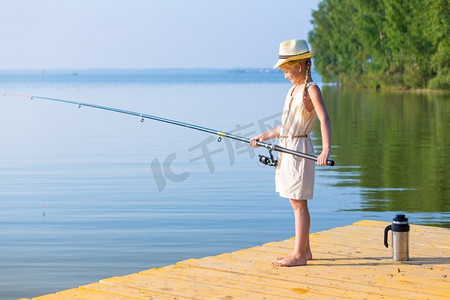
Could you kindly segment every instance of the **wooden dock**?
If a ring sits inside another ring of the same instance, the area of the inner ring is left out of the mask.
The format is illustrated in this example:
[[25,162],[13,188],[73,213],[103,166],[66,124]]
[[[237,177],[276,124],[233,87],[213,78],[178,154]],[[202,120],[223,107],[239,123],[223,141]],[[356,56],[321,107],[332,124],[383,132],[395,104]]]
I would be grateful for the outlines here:
[[152,269],[129,275],[104,279],[98,282],[51,294],[32,298],[36,300],[103,299],[215,299],[341,299],[450,299],[450,229],[411,225],[410,240],[410,262],[394,262],[391,258],[391,249],[384,248],[383,241],[384,227],[390,223],[371,221],[361,221],[351,225],[311,234],[311,243],[314,259],[305,266],[288,268],[282,267],[273,267],[270,263],[275,257],[289,253],[293,247],[293,239],[277,242],[272,242],[264,245],[211,257],[181,261],[175,265]]

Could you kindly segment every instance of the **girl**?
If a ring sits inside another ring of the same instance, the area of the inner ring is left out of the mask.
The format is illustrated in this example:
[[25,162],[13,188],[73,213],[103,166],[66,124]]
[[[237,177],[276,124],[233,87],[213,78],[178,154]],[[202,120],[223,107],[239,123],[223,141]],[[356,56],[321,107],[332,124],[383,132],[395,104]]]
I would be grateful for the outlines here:
[[[282,118],[282,124],[275,128],[250,139],[252,146],[257,147],[257,141],[263,142],[275,138],[279,138],[280,146],[306,153],[315,154],[310,136],[316,117],[321,121],[322,151],[317,160],[317,165],[325,165],[330,154],[331,140],[331,129],[329,116],[325,107],[319,87],[311,79],[311,58],[313,54],[304,40],[288,40],[280,44],[278,61],[274,67],[282,70],[286,79],[290,80],[293,85],[289,90],[285,101]],[[294,211],[295,221],[295,246],[292,253],[283,257],[279,257],[272,264],[276,266],[296,266],[305,265],[312,257],[309,240],[310,216],[306,200],[313,198],[313,194],[315,171],[315,165],[314,161],[279,152],[276,170],[276,190],[281,196],[289,199]]]

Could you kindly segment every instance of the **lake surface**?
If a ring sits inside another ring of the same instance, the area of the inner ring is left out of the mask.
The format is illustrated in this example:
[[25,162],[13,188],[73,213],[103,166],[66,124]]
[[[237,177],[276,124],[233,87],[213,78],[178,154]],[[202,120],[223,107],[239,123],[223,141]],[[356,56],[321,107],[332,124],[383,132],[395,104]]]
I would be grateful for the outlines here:
[[[0,96],[0,299],[31,297],[79,286],[113,276],[118,276],[175,263],[181,260],[219,254],[293,237],[293,218],[289,202],[274,192],[274,169],[257,163],[257,153],[267,155],[266,149],[253,149],[242,143],[224,139],[218,144],[217,137],[198,131],[127,115],[24,97]],[[396,213],[405,212],[411,223],[450,227],[450,181],[449,160],[450,102],[448,95],[412,94],[358,90],[325,85],[321,88],[332,120],[332,157],[336,162],[336,167],[317,167],[315,197],[310,203],[313,232],[350,224],[361,219],[391,221]],[[277,70],[202,70],[97,70],[59,71],[0,71],[0,92],[44,96],[115,107],[173,119],[249,137],[278,124],[285,95],[290,85]],[[316,152],[320,151],[320,128],[316,125],[313,136]]]

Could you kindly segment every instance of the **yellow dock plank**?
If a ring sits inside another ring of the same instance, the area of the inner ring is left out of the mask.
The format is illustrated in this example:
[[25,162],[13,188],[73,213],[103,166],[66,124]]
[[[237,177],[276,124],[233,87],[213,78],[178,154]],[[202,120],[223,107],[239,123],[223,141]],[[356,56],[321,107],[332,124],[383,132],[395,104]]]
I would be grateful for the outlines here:
[[314,257],[306,266],[291,268],[274,267],[270,264],[276,257],[290,253],[294,245],[294,239],[270,243],[238,251],[200,259],[190,259],[167,267],[151,269],[129,275],[104,279],[99,282],[56,293],[34,298],[38,300],[105,299],[229,299],[297,299],[301,298],[328,299],[446,299],[450,298],[450,229],[412,225],[410,235],[410,262],[394,262],[391,257],[391,249],[386,249],[383,244],[384,227],[390,223],[364,220],[351,225],[311,234],[311,245]]
[[[345,268],[349,267],[358,266],[357,271],[366,274],[370,274],[378,268],[383,268],[390,278],[392,274],[398,274],[403,277],[407,276],[410,277],[416,277],[417,281],[425,278],[430,280],[430,284],[434,286],[443,287],[443,283],[442,278],[445,278],[448,270],[439,266],[435,267],[428,267],[424,268],[421,264],[409,264],[406,269],[402,264],[394,263],[389,259],[380,260],[382,259],[361,258],[335,257],[331,258],[325,257],[323,258],[319,256],[319,258],[309,262],[309,266],[313,265],[318,267],[312,270],[318,270],[325,267],[327,272],[330,272],[329,266],[330,267],[341,267]],[[260,257],[259,253],[248,252],[248,257]],[[246,254],[246,250],[241,250],[240,252],[241,256]],[[255,248],[254,251],[260,251],[263,247]],[[331,271],[332,274],[336,273],[335,272],[334,268]],[[272,254],[272,257],[276,257],[276,254]],[[322,270],[319,273],[324,274]]]
[[[425,297],[432,295],[448,295],[437,288],[429,288],[425,291],[420,287],[416,286],[410,287],[405,286],[405,290],[399,291],[395,286],[391,276],[393,272],[389,273],[385,273],[379,278],[373,278],[367,277],[366,273],[353,270],[353,263],[350,265],[341,266],[340,277],[337,277],[336,270],[331,270],[329,265],[320,266],[312,263],[307,267],[301,267],[305,272],[292,273],[288,268],[276,268],[268,266],[266,262],[258,262],[254,264],[248,264],[246,258],[240,255],[233,256],[232,254],[224,259],[212,259],[208,262],[203,260],[193,261],[194,266],[209,268],[215,270],[226,270],[230,271],[230,266],[241,265],[241,269],[243,273],[255,276],[259,274],[267,274],[272,278],[277,278],[281,280],[291,280],[295,282],[309,283],[320,287],[322,292],[332,295],[336,294],[335,288],[340,288],[345,287],[344,291],[349,291],[354,293],[358,293],[358,298],[363,292],[372,295],[395,295],[407,298],[411,293]],[[385,286],[386,281],[392,282],[391,286]],[[324,289],[334,288],[328,292]]]
[[287,299],[292,298],[297,299],[299,295],[314,294],[315,297],[319,297],[330,298],[330,297],[348,299],[353,297],[348,291],[337,288],[324,289],[324,284],[312,284],[306,281],[299,281],[287,280],[284,277],[268,276],[256,274],[230,272],[215,268],[204,268],[187,263],[185,272],[196,276],[197,280],[206,280],[216,282],[220,282],[220,286],[224,288],[231,289],[235,288],[244,289],[251,291],[255,294],[262,292],[273,295],[276,297]]
[[68,300],[121,300],[130,299],[127,297],[121,296],[108,293],[103,293],[86,289],[79,288],[77,289],[72,289],[63,291],[53,294],[46,295],[34,298],[32,300],[63,300],[61,299]]
[[102,280],[98,283],[94,283],[80,287],[80,289],[85,290],[85,289],[102,293],[107,294],[111,294],[116,296],[125,297],[128,299],[139,299],[137,300],[146,299],[174,299],[174,297],[166,294],[158,293],[154,291],[131,287],[121,284],[116,284]]
[[199,295],[216,295],[213,288],[209,286],[203,286],[194,282],[187,282],[183,280],[180,280],[178,273],[174,272],[171,277],[160,276],[160,271],[157,269],[152,269],[151,275],[142,274],[138,273],[106,280],[106,282],[129,287],[142,289],[145,290],[150,291],[156,295],[166,295],[178,298],[187,299],[200,299]]
[[[212,289],[213,293],[207,294],[196,294],[203,299],[210,299],[214,295],[220,294],[224,291],[229,291],[226,296],[240,299],[244,298],[255,297],[256,299],[264,297],[269,298],[297,299],[299,294],[304,294],[309,291],[299,283],[291,284],[289,288],[281,282],[273,282],[274,280],[264,282],[264,278],[257,278],[246,275],[242,276],[239,274],[228,272],[222,272],[219,270],[213,270],[193,267],[185,265],[183,270],[178,269],[176,277],[179,280],[196,283],[199,286],[208,286]],[[168,279],[174,277],[170,270],[164,273],[158,273],[158,277]],[[144,271],[143,274],[152,274]],[[322,294],[318,291],[318,295]]]

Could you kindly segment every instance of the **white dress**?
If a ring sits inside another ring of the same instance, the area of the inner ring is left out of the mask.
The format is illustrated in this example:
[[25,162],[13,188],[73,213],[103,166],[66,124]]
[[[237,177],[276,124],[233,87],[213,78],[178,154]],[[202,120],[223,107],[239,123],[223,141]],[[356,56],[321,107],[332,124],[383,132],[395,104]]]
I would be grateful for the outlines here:
[[[303,93],[299,92],[293,98],[292,94],[294,86],[288,91],[283,111],[279,145],[286,148],[310,154],[314,154],[313,145],[310,136],[315,120],[317,116],[315,110],[309,112],[304,105]],[[312,160],[296,156],[286,153],[279,153],[275,176],[276,190],[281,197],[292,199],[312,199],[313,195],[315,175],[315,167],[316,163]],[[316,85],[313,81],[307,84],[307,89],[312,85]]]

